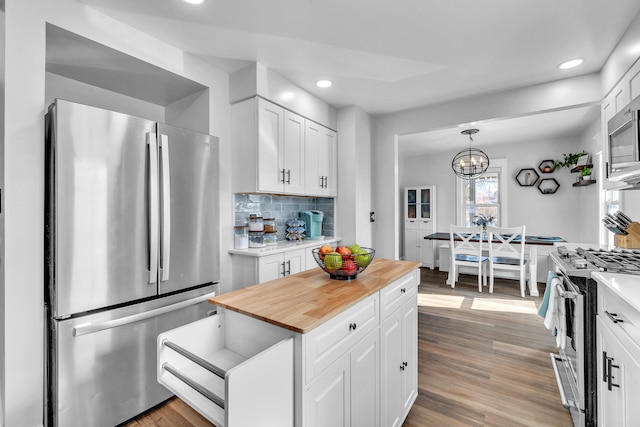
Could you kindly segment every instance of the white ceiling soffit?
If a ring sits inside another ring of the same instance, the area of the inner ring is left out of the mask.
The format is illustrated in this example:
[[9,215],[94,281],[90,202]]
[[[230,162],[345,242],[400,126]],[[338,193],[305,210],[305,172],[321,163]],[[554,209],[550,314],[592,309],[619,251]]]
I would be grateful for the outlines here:
[[163,106],[169,105],[185,97],[206,89],[203,85],[140,60],[55,26],[48,24],[46,31],[46,71],[91,85]]
[[[490,92],[535,84],[599,71],[620,38],[640,9],[639,0],[615,0],[615,6],[610,2],[599,0],[530,1],[410,0],[396,3],[385,0],[207,0],[201,5],[195,6],[179,0],[77,0],[230,72],[252,62],[259,62],[336,107],[355,105],[376,116],[406,109]],[[557,70],[559,62],[576,57],[586,58],[582,66],[572,70]],[[334,83],[330,89],[319,90],[314,83],[321,78],[331,79]]]
[[469,146],[469,137],[461,134],[462,129],[477,128],[480,132],[472,136],[474,147],[484,150],[488,146],[512,143],[534,142],[565,137],[580,136],[587,128],[591,124],[600,117],[600,108],[597,104],[541,113],[519,117],[484,121],[473,123],[467,123],[452,127],[400,136],[398,146],[399,156],[403,157],[441,152],[450,152],[454,153]]

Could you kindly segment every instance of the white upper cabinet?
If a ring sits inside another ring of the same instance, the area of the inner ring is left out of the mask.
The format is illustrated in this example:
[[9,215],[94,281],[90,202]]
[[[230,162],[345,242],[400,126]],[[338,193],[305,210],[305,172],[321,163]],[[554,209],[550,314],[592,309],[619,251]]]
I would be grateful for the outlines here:
[[328,129],[262,98],[256,97],[232,105],[232,141],[234,154],[233,193],[266,193],[332,197],[336,196],[336,163],[337,135],[335,131]]
[[[304,187],[304,178],[302,174],[302,167],[304,160],[304,118],[258,97],[257,101],[258,117],[257,129],[258,133],[256,142],[257,146],[257,190],[263,192],[302,194]],[[249,173],[248,168],[240,167],[242,173]]]
[[305,130],[305,191],[307,195],[322,196],[336,196],[337,192],[336,166],[337,148],[337,133],[332,130],[311,121],[307,119]]

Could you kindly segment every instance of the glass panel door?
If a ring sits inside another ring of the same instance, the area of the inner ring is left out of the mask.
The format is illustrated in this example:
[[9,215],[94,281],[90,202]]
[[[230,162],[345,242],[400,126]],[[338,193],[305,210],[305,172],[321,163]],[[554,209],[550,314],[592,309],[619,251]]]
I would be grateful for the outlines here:
[[407,189],[407,218],[413,219],[417,217],[417,189]]
[[424,219],[431,218],[431,198],[430,189],[421,189],[420,209],[421,217]]

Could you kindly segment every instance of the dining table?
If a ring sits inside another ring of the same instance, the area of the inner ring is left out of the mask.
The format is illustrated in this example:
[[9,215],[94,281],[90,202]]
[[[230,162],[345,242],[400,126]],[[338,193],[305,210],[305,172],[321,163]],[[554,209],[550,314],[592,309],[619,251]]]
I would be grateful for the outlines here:
[[[537,288],[537,267],[538,247],[553,247],[555,243],[567,242],[564,238],[556,236],[525,235],[525,248],[527,248],[529,269],[529,279],[528,283],[530,296],[539,296],[539,292]],[[438,232],[424,236],[424,240],[446,241],[450,241],[450,233],[446,232]],[[473,241],[479,241],[488,242],[488,234],[478,234],[470,239]],[[515,242],[520,242],[519,236],[512,240]],[[458,236],[453,240],[462,241]],[[495,237],[492,242],[500,242]]]

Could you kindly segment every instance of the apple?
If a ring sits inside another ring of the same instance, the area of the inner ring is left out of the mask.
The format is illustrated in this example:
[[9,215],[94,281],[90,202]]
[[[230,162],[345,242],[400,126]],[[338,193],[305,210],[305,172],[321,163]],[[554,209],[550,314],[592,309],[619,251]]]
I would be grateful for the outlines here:
[[346,276],[351,276],[356,274],[357,272],[357,267],[355,262],[349,259],[343,262],[341,270],[342,271],[344,272]]
[[360,245],[356,244],[353,244],[349,246],[349,248],[354,255],[358,250],[362,250],[361,249]]
[[360,251],[354,252],[354,259],[357,264],[358,267],[362,268],[366,267],[369,263],[371,259],[371,257],[367,251],[362,249],[358,250]]
[[338,246],[335,251],[336,252],[342,255],[342,259],[345,260],[350,259],[352,254],[352,252],[348,247],[344,246]]
[[339,270],[342,266],[343,263],[341,254],[337,252],[331,252],[326,254],[324,260],[324,265],[327,270],[332,271]]
[[320,247],[318,251],[319,257],[322,260],[324,260],[326,254],[333,252],[333,250],[332,246],[328,245],[322,245],[324,246]]

